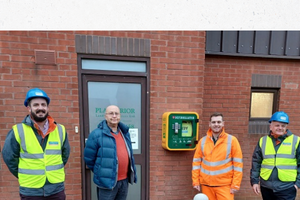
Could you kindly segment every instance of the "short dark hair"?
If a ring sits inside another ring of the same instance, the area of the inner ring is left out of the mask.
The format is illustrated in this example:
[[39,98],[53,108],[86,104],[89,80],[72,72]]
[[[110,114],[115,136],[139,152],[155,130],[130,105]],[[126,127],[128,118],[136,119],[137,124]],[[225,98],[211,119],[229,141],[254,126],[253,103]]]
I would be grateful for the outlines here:
[[223,114],[218,112],[215,112],[211,114],[210,117],[210,122],[213,116],[214,117],[221,116],[223,121],[224,121],[223,118]]

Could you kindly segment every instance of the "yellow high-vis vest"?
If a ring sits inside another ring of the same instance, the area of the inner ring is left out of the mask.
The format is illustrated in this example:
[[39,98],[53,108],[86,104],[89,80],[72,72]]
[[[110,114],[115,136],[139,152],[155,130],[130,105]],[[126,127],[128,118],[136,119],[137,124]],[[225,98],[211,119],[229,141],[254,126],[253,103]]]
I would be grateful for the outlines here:
[[296,150],[299,144],[299,140],[300,138],[292,134],[284,139],[280,145],[278,150],[276,155],[276,152],[272,140],[269,136],[265,136],[260,139],[259,144],[262,150],[263,161],[262,162],[260,175],[264,180],[268,180],[274,168],[276,167],[278,171],[278,176],[279,180],[286,182],[292,181],[296,180],[297,173],[297,169]]
[[65,178],[64,165],[62,159],[62,146],[66,136],[65,127],[59,123],[53,132],[49,133],[47,144],[44,152],[38,141],[31,127],[25,124],[21,123],[13,126],[15,137],[17,141],[20,145],[20,155],[18,169],[18,178],[20,186],[30,188],[39,188],[43,187],[45,183],[47,178],[50,183],[57,183],[64,182]]

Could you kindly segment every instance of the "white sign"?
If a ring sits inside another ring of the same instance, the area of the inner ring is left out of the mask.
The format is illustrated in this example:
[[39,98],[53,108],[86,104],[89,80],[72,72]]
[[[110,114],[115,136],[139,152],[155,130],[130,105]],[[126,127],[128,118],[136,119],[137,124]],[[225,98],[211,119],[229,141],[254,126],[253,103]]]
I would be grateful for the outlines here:
[[130,128],[129,131],[131,139],[132,145],[132,149],[138,149],[138,129],[136,128]]

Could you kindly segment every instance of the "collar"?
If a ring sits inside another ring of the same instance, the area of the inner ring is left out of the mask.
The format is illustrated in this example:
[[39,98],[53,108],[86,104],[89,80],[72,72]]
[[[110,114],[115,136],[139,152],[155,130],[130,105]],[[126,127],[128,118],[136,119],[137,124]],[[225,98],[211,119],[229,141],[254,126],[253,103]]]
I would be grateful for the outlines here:
[[33,125],[37,131],[39,135],[40,135],[44,138],[51,132],[56,128],[56,123],[53,118],[49,115],[48,116],[46,120],[47,120],[47,121],[44,126],[44,129],[46,125],[47,126],[45,132],[42,130],[40,128],[36,122],[32,119],[31,120]]
[[117,131],[115,132],[111,129],[112,128],[108,126],[109,129],[111,133],[118,134],[120,131],[119,125],[117,128]]

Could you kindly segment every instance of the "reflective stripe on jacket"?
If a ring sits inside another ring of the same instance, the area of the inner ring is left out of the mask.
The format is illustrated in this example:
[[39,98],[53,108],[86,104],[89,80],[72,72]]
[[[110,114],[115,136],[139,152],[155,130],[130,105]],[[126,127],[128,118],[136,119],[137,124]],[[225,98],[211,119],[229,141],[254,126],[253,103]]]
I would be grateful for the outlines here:
[[65,179],[64,166],[62,159],[62,152],[61,148],[66,136],[65,128],[63,125],[57,124],[57,126],[53,132],[49,133],[49,137],[44,152],[38,141],[31,127],[25,124],[21,123],[13,126],[15,137],[17,141],[20,145],[20,154],[18,170],[18,177],[19,183],[21,187],[34,188],[39,188],[43,187],[45,183],[47,178],[50,183],[57,183],[64,182]]
[[299,144],[299,137],[294,135],[290,135],[283,140],[276,154],[272,140],[269,136],[265,136],[260,139],[259,144],[262,150],[263,161],[262,162],[260,175],[264,180],[268,180],[275,166],[278,171],[278,176],[279,180],[284,181],[295,181],[297,176],[297,168],[296,149]]
[[202,184],[210,186],[215,186],[230,185],[234,189],[239,189],[242,178],[243,172],[242,173],[243,168],[242,153],[238,140],[234,136],[227,134],[223,128],[222,132],[219,136],[219,138],[216,143],[213,142],[211,129],[208,130],[207,135],[200,140],[197,146],[194,156],[193,161],[192,178],[194,186]]

